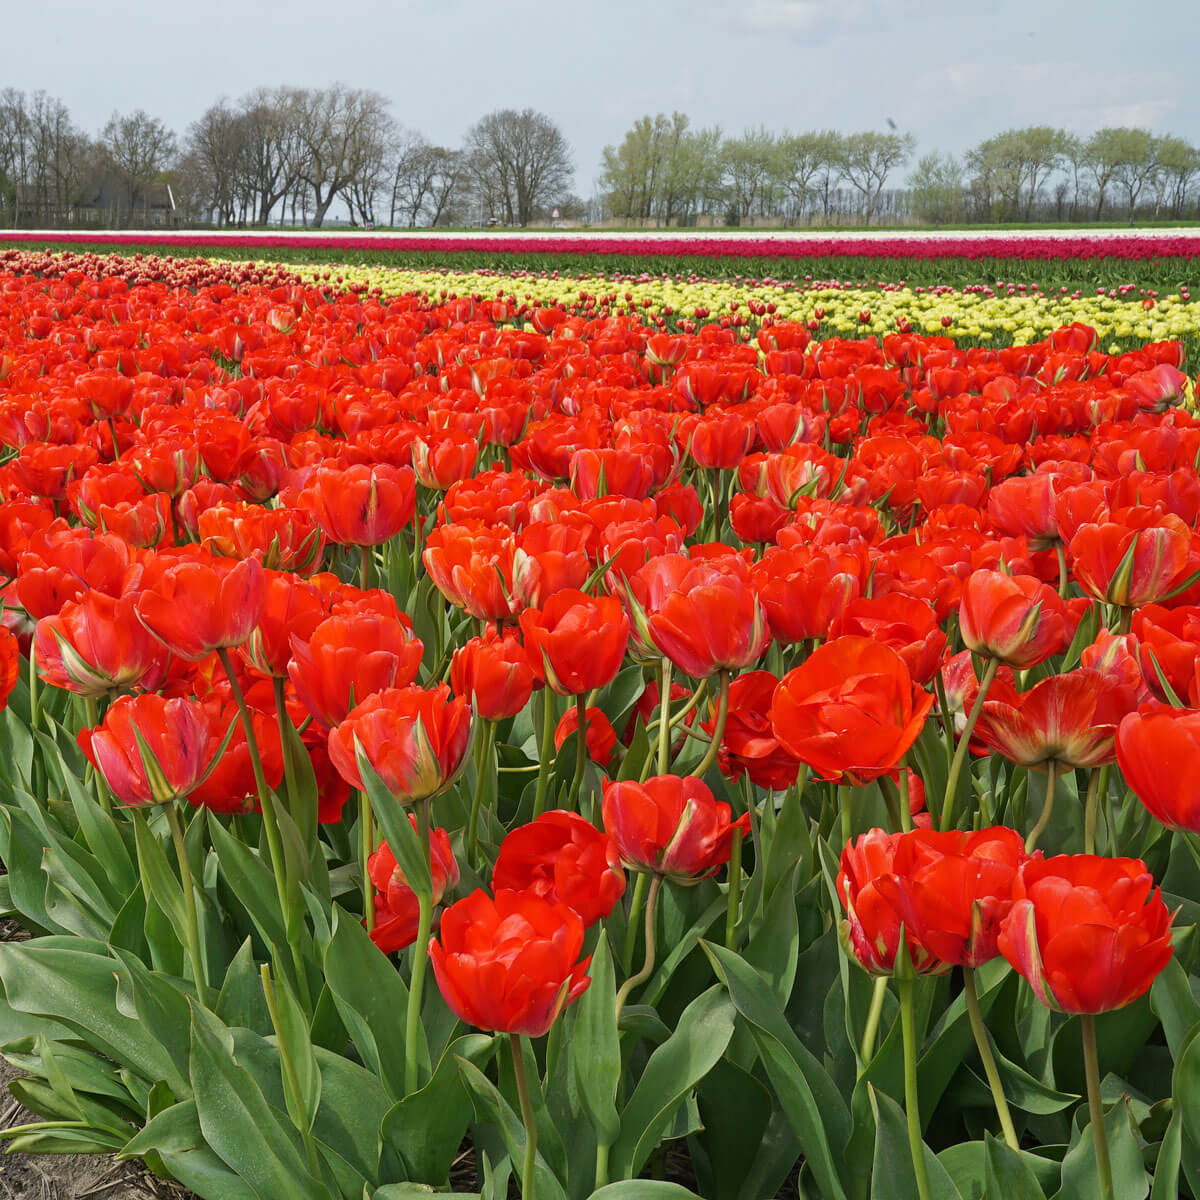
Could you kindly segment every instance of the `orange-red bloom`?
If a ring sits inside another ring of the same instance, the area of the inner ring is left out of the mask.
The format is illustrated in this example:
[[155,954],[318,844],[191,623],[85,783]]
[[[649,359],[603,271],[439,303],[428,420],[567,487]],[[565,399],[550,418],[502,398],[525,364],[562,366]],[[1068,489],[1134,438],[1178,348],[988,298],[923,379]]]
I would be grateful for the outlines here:
[[343,545],[364,546],[377,545],[389,540],[409,524],[415,511],[416,483],[412,469],[381,464],[370,466],[360,464],[347,467],[323,467],[316,470],[296,499],[297,504],[313,514],[330,541]]
[[1192,533],[1180,518],[1150,509],[1134,507],[1116,511],[1099,523],[1082,525],[1070,540],[1068,554],[1075,579],[1088,594],[1099,600],[1126,608],[1161,601],[1188,572]]
[[[586,745],[588,756],[600,766],[605,766],[610,762],[616,743],[616,733],[604,712],[595,706],[586,709]],[[554,732],[555,749],[560,750],[570,736],[578,731],[579,717],[577,706],[571,705],[558,722]]]
[[0,625],[0,711],[7,706],[9,697],[17,681],[20,671],[20,652],[18,638],[6,627]]
[[572,589],[565,589],[553,595],[541,609],[528,609],[521,614],[520,623],[526,647],[532,656],[540,656],[539,671],[553,690],[563,695],[578,695],[604,686],[614,678],[622,663],[629,638],[629,621],[618,600],[611,596],[593,597]]
[[615,841],[576,813],[554,809],[508,834],[501,844],[492,879],[493,889],[530,892],[552,902],[564,903],[578,913],[586,928],[607,917],[625,891],[626,883]]
[[826,643],[782,679],[774,695],[770,712],[772,726],[781,746],[823,778],[859,785],[892,770],[917,738],[934,699],[913,682],[904,661],[894,650],[865,638],[847,636]]
[[1200,709],[1180,710],[1149,704],[1121,720],[1116,737],[1116,758],[1126,782],[1153,816],[1169,828],[1200,832]]
[[578,961],[583,946],[584,926],[577,912],[562,903],[553,903],[530,892],[499,891],[494,900],[479,889],[444,912],[439,938],[430,943],[430,960],[446,1005],[464,1022],[485,1030],[539,1037],[547,1033],[562,1011],[585,991],[591,982],[586,973],[591,958]]
[[1068,616],[1063,602],[1052,588],[1030,576],[1009,576],[993,570],[976,570],[963,583],[959,620],[963,643],[974,652],[992,657],[1019,669],[1032,667],[1062,650],[1069,640]]
[[[375,899],[376,925],[369,935],[376,946],[387,955],[404,949],[416,940],[419,926],[419,902],[389,846],[384,841],[368,858],[368,874],[376,890]],[[446,890],[454,888],[459,883],[460,873],[446,829],[432,828],[430,832],[430,856],[434,906],[440,904]],[[408,817],[415,828],[415,817]]]
[[400,803],[407,804],[436,794],[451,781],[463,765],[470,736],[470,709],[465,699],[451,699],[449,690],[443,683],[433,689],[406,687],[377,692],[362,702],[329,734],[329,757],[340,774],[353,788],[365,789],[358,768],[356,747],[360,745],[368,762]]
[[451,685],[455,694],[466,698],[473,703],[479,716],[487,720],[498,721],[517,715],[529,701],[534,685],[534,670],[528,654],[517,636],[511,631],[500,634],[490,627],[482,637],[472,638],[454,653],[451,665]]
[[1123,1007],[1144,994],[1171,958],[1170,914],[1145,864],[1141,860],[1065,854],[1042,861],[1034,857],[1026,862],[1014,881],[1014,905],[1000,928],[999,951],[1028,982],[1041,1003],[1064,1012],[1095,1014]]
[[628,868],[663,875],[680,884],[692,884],[717,872],[729,859],[733,832],[749,833],[749,814],[745,814],[732,821],[730,805],[715,800],[709,788],[699,778],[664,775],[650,778],[640,784],[635,782],[605,783],[602,806],[604,827],[615,841],[620,857]]
[[[721,772],[736,781],[745,773],[756,786],[781,791],[793,785],[797,779],[800,762],[780,745],[771,725],[770,708],[779,679],[769,671],[761,670],[740,675],[733,680],[729,689],[727,717],[718,759]],[[711,735],[715,732],[716,715],[702,726]]]

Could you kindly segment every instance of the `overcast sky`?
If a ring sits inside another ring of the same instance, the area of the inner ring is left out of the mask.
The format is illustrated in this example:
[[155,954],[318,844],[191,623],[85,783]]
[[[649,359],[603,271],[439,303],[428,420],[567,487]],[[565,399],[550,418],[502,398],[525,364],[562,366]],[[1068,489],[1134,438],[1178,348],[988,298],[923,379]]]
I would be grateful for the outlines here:
[[236,98],[257,85],[326,85],[336,81],[380,91],[392,100],[395,118],[438,143],[455,146],[475,119],[496,108],[533,106],[556,120],[575,149],[578,192],[591,195],[602,151],[643,114],[681,110],[696,124],[736,132],[761,124],[773,129],[887,129],[888,118],[917,137],[920,151],[964,149],[1003,129],[1045,122],[1085,133],[1105,124],[1138,124],[1200,141],[1200,89],[1195,86],[1195,50],[1200,21],[1195,0],[1076,0],[970,0],[958,4],[889,0],[613,0],[512,3],[476,0],[286,0],[123,0],[118,6],[86,0],[5,1],[5,58],[0,85],[47,92],[67,102],[77,123],[94,134],[114,110],[146,109],[180,132],[222,95]]

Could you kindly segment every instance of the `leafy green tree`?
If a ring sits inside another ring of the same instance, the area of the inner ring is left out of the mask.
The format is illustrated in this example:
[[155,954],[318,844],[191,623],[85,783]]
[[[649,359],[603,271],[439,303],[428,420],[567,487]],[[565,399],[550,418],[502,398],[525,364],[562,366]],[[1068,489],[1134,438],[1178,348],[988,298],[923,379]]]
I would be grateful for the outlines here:
[[934,152],[920,157],[908,181],[910,205],[914,214],[926,221],[936,224],[946,224],[960,219],[963,209],[963,192],[964,174],[962,166],[953,155]]
[[868,224],[875,211],[880,193],[890,172],[906,163],[916,148],[915,138],[910,134],[901,135],[897,133],[884,134],[868,131],[849,135],[845,140],[842,172],[851,185],[862,197],[862,212]]

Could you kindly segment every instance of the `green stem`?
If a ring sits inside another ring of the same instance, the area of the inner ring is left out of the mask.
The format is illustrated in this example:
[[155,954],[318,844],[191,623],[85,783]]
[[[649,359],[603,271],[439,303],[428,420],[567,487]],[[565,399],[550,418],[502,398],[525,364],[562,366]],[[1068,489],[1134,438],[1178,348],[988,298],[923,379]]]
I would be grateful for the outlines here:
[[547,686],[542,691],[543,712],[542,733],[539,749],[540,759],[533,813],[533,819],[537,819],[545,810],[550,765],[552,754],[554,727],[554,711],[553,694]]
[[988,693],[1000,666],[999,659],[990,657],[979,685],[975,701],[957,746],[948,777],[941,816],[941,830],[946,831],[953,827],[956,796],[960,777],[970,753],[970,741]]
[[622,955],[623,972],[627,977],[632,971],[633,958],[638,932],[638,924],[642,914],[650,881],[650,874],[638,871],[631,901]]
[[478,823],[482,800],[484,773],[490,768],[491,754],[495,731],[495,722],[484,720],[483,725],[483,735],[477,765],[477,775],[468,822],[467,845],[468,859],[475,866],[478,860]]
[[888,988],[889,976],[876,976],[871,1002],[860,1047],[860,1058],[864,1067],[869,1063],[873,1056],[883,1006]]
[[373,813],[366,794],[359,793],[360,822],[359,854],[362,883],[363,906],[366,928],[369,933],[376,928],[375,888],[369,874],[369,857],[374,851],[375,835]]
[[[93,784],[97,802],[107,815],[112,816],[112,807],[109,790],[102,774],[89,763],[87,770],[87,780]],[[84,696],[85,719],[89,728],[94,729],[99,725],[100,720],[98,699],[94,696]]]
[[360,586],[364,591],[369,590],[373,587],[373,562],[372,549],[369,545],[360,546]]
[[[303,1098],[295,1068],[282,1028],[276,995],[269,964],[264,963],[260,969],[264,997],[275,1034],[285,1084],[299,1110],[303,1104]],[[315,1180],[321,1177],[320,1162],[310,1127],[296,1119],[294,1123],[300,1133],[304,1145],[308,1168]]]
[[620,1018],[628,996],[633,989],[648,979],[654,967],[656,950],[655,935],[655,925],[657,901],[663,877],[655,874],[651,881],[646,899],[644,936],[645,944],[645,958],[641,970],[635,975],[628,978],[617,993],[615,1004],[615,1023],[619,1026]]
[[1026,853],[1031,854],[1035,848],[1051,816],[1055,795],[1056,771],[1056,761],[1052,759],[1047,762],[1047,778],[1045,798],[1039,819],[1027,838],[1026,845]]
[[1067,601],[1069,594],[1069,575],[1064,544],[1061,539],[1055,539],[1055,547],[1058,563],[1059,578],[1058,583],[1058,594],[1063,601]]
[[742,848],[743,838],[742,833],[740,829],[734,831],[730,846],[729,873],[725,943],[728,949],[735,950],[737,925],[740,905],[742,874]]
[[175,801],[165,804],[165,813],[175,850],[181,881],[184,902],[186,947],[200,1002],[205,1007],[209,1007],[207,966],[201,950],[193,879],[186,847],[185,835]]
[[696,768],[690,774],[694,777],[702,779],[716,760],[723,737],[728,714],[731,673],[727,670],[720,670],[719,675],[719,686],[720,690],[716,720],[708,750]]
[[608,1182],[609,1167],[610,1145],[602,1140],[597,1144],[595,1170],[594,1191],[606,1186]]
[[900,826],[902,832],[910,832],[913,828],[913,824],[910,803],[910,771],[907,765],[907,756],[900,760],[898,771],[898,788],[900,796]]
[[917,1079],[917,1053],[913,990],[913,980],[909,978],[898,978],[900,1000],[904,1065],[905,1105],[910,1148],[916,1180],[919,1200],[931,1200],[931,1191],[925,1159],[921,1127]]
[[670,699],[672,668],[672,661],[664,656],[661,664],[658,743],[658,759],[657,766],[658,774],[663,775],[668,772],[670,763],[670,736],[671,732],[670,711]]
[[1089,1108],[1096,1160],[1101,1189],[1101,1200],[1114,1200],[1114,1188],[1101,1093],[1094,1015],[1081,1013],[1080,1019]]
[[[419,921],[417,937],[414,943],[407,1012],[405,1050],[405,1094],[411,1096],[418,1088],[418,1063],[417,1048],[424,983],[432,921],[433,898],[431,888],[427,890],[416,890],[419,906]],[[432,876],[430,830],[430,800],[426,798],[419,802],[417,813],[417,826],[418,836],[430,866],[430,880]]]
[[535,1200],[535,1170],[538,1140],[536,1121],[524,1060],[521,1036],[515,1033],[509,1033],[509,1042],[522,1117],[525,1129],[525,1146],[522,1170],[522,1200]]
[[1091,855],[1095,853],[1097,820],[1099,799],[1101,795],[1107,796],[1107,788],[1110,764],[1105,764],[1100,768],[1092,767],[1089,776],[1089,782],[1085,800],[1084,845],[1084,853]]
[[586,695],[580,694],[575,697],[576,713],[577,711],[576,758],[575,771],[569,795],[569,810],[579,812],[579,804],[587,758],[587,712]]
[[968,1014],[975,1041],[992,1095],[1005,1140],[1011,1149],[1018,1150],[1019,1144],[991,1046],[988,1033],[982,1015],[979,1002],[974,968],[964,966],[964,989]]
[[298,882],[289,876],[276,810],[274,794],[266,782],[260,753],[250,713],[228,649],[222,647],[217,649],[218,657],[226,674],[246,739],[248,751],[256,784],[280,910],[288,932],[298,990],[305,1007],[311,1011],[311,996],[307,974],[298,940],[291,935],[298,932],[304,920]]
[[849,845],[853,838],[854,828],[851,800],[852,790],[848,785],[839,784],[836,789],[838,806],[840,813],[843,845]]

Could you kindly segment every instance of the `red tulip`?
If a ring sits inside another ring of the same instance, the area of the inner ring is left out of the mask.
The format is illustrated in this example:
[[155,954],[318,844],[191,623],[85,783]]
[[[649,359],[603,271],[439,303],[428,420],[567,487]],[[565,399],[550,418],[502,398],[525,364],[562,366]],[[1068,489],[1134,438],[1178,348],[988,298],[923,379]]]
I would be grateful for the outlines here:
[[891,771],[917,739],[934,699],[914,683],[903,661],[894,650],[865,638],[844,636],[819,647],[804,663],[783,677],[774,695],[770,712],[772,726],[781,746],[796,758],[812,767],[822,778],[858,785]]
[[577,912],[586,928],[609,915],[625,890],[626,882],[614,840],[574,812],[553,810],[507,834],[501,845],[492,878],[493,889],[529,892],[552,902],[563,903]]
[[547,1033],[562,1011],[585,991],[590,982],[586,974],[590,959],[578,961],[583,945],[584,926],[576,911],[528,892],[498,891],[494,900],[479,889],[444,912],[439,936],[428,947],[435,976],[447,1005],[463,1021],[484,1030],[540,1037]]
[[96,697],[129,691],[158,689],[166,678],[169,658],[166,648],[138,621],[133,595],[115,599],[97,591],[88,591],[78,603],[68,602],[58,614],[39,620],[35,636],[35,651],[40,676],[52,685],[86,697]]
[[[763,670],[739,675],[733,680],[729,689],[727,718],[718,759],[721,772],[736,781],[745,773],[756,786],[781,791],[793,785],[797,778],[801,763],[781,746],[773,731],[770,718],[771,703],[779,681],[771,672]],[[715,717],[702,726],[711,736],[715,730]]]
[[1002,924],[998,942],[1000,952],[1027,981],[1041,1003],[1064,1012],[1094,1014],[1124,1007],[1145,993],[1171,957],[1170,914],[1143,861],[1087,855],[1064,856],[1026,861],[1013,884],[1014,905]]
[[388,541],[410,523],[415,510],[416,486],[414,474],[410,468],[378,464],[373,466],[361,465],[319,468],[296,498],[296,504],[313,514],[330,540],[341,545],[370,546]]
[[848,635],[868,637],[895,650],[904,661],[914,681],[922,685],[928,684],[937,671],[946,642],[946,636],[939,626],[934,609],[924,601],[894,592],[878,597],[860,597],[851,601],[833,623],[829,633],[832,638]]
[[448,687],[441,683],[435,689],[408,687],[379,691],[362,702],[329,734],[329,756],[336,769],[353,788],[365,790],[358,768],[356,747],[360,745],[368,762],[400,803],[409,804],[436,794],[451,782],[464,763],[470,734],[470,709],[464,699],[451,699]]
[[839,936],[847,953],[872,975],[891,975],[895,972],[902,927],[909,963],[918,973],[941,973],[949,966],[930,954],[916,938],[911,928],[904,926],[899,912],[879,885],[881,880],[894,879],[894,859],[901,835],[874,829],[846,845],[840,857],[840,869],[836,883],[838,897],[846,915],[839,927]]
[[615,840],[621,859],[629,869],[656,873],[682,884],[692,884],[717,872],[729,859],[732,836],[736,830],[745,835],[750,830],[748,813],[732,821],[730,805],[715,800],[706,784],[697,778],[662,775],[639,782],[604,783],[602,810],[605,829]]
[[973,832],[953,831],[942,833],[919,829],[902,835],[896,842],[891,874],[876,877],[876,887],[901,916],[907,931],[942,963],[975,968],[995,957],[1000,924],[1011,908],[1013,880],[1026,857],[1023,839],[1015,829],[999,826]]
[[194,560],[170,561],[152,577],[148,575],[136,606],[137,615],[145,627],[173,653],[188,661],[197,661],[217,649],[236,646],[245,641],[260,620],[265,600],[266,583],[263,568],[256,560],[248,559],[227,568],[216,560],[211,564]]
[[960,630],[965,646],[974,652],[994,658],[1020,669],[1032,667],[1062,650],[1069,640],[1068,621],[1065,606],[1054,590],[1031,576],[1009,576],[993,570],[976,570],[963,582],[960,615]]
[[187,796],[199,784],[209,766],[212,752],[210,716],[200,703],[148,693],[135,698],[121,697],[109,708],[99,727],[81,730],[78,742],[90,762],[100,771],[112,792],[123,805],[136,806],[169,803]]
[[1082,525],[1070,540],[1068,554],[1075,578],[1085,592],[1099,600],[1124,607],[1136,607],[1163,599],[1188,571],[1192,532],[1178,517],[1142,507],[1115,511],[1101,523]]
[[19,677],[21,660],[18,638],[5,626],[0,626],[0,711],[7,706],[9,697]]
[[[387,955],[402,950],[417,940],[419,922],[419,902],[387,843],[383,842],[368,858],[368,874],[376,890],[375,901],[376,925],[369,935],[377,947]],[[440,904],[446,890],[454,888],[459,882],[460,875],[447,832],[441,828],[431,828],[430,833],[430,855],[434,906]],[[408,817],[415,828],[415,817]]]
[[[600,766],[605,766],[610,762],[616,743],[616,733],[604,712],[596,707],[589,707],[586,711],[586,746],[589,757]],[[559,721],[554,732],[555,750],[560,750],[570,736],[578,731],[579,718],[577,706],[571,706]]]
[[1115,737],[1117,762],[1127,784],[1155,819],[1170,828],[1200,832],[1200,710],[1170,709],[1151,704],[1123,717]]
[[521,614],[520,623],[526,647],[537,664],[536,668],[553,690],[562,695],[578,695],[604,686],[614,678],[622,663],[629,638],[629,620],[615,597],[593,597],[572,589],[565,589],[553,595],[541,609],[528,609]]
[[483,636],[470,639],[454,653],[451,664],[451,685],[454,693],[472,702],[478,715],[486,720],[498,721],[514,716],[522,710],[529,701],[534,685],[534,670],[528,655],[516,634],[510,631],[500,634],[490,627]]

